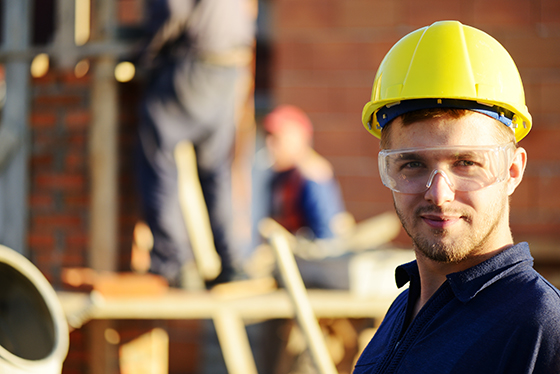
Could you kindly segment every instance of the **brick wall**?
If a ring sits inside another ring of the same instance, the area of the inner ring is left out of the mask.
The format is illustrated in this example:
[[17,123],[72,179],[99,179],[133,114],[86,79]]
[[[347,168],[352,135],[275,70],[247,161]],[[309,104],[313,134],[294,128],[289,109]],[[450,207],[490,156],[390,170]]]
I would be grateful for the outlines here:
[[[55,288],[61,288],[61,268],[66,267],[87,267],[89,235],[88,214],[89,202],[87,136],[91,115],[89,108],[90,78],[86,76],[80,79],[75,78],[73,71],[60,71],[54,67],[46,76],[32,81],[32,98],[30,119],[31,133],[30,177],[28,243],[31,260],[42,272]],[[88,363],[83,332],[79,330],[70,335],[71,347],[65,363],[65,373],[81,373]]]
[[87,165],[87,133],[90,120],[89,103],[89,78],[75,79],[73,72],[59,72],[52,70],[44,77],[33,81],[33,89],[30,121],[32,146],[31,151],[31,176],[30,180],[28,244],[32,260],[55,286],[60,286],[60,269],[66,266],[86,266],[88,241],[88,215],[89,199]]
[[529,163],[525,180],[513,197],[511,220],[514,234],[517,240],[531,240],[535,247],[534,252],[542,251],[559,261],[560,257],[547,244],[560,240],[560,196],[554,192],[560,189],[560,153],[556,150],[560,139],[559,106],[556,99],[560,96],[560,3],[552,0],[509,0],[487,1],[477,0],[455,1],[431,0],[418,1],[412,0],[270,0],[272,17],[273,103],[292,103],[300,106],[310,114],[316,128],[315,147],[332,162],[343,189],[347,207],[359,220],[393,208],[389,191],[382,187],[377,174],[376,157],[378,142],[363,130],[360,117],[362,107],[369,99],[374,76],[381,59],[393,44],[408,32],[442,19],[455,19],[488,32],[501,42],[510,52],[517,64],[525,86],[528,106],[534,120],[534,129],[521,144],[529,152]]
[[[90,194],[89,175],[88,134],[91,123],[90,99],[91,91],[91,78],[90,74],[78,79],[72,70],[62,70],[55,67],[46,76],[32,81],[32,98],[30,120],[32,145],[31,150],[28,242],[30,258],[56,289],[64,288],[61,281],[61,269],[65,267],[88,267]],[[117,255],[118,270],[130,271],[130,250],[134,223],[139,219],[133,163],[136,127],[137,123],[136,112],[139,91],[137,81],[119,85],[119,153],[118,184],[119,224],[118,239],[119,249]],[[64,366],[64,373],[85,373],[89,367],[88,338],[90,332],[87,328],[72,332],[70,336],[70,350]],[[130,328],[124,332],[131,334]],[[146,331],[139,329],[139,334]]]
[[[75,78],[73,71],[60,71],[52,68],[45,77],[33,80],[33,95],[30,120],[32,144],[31,158],[30,215],[28,234],[28,243],[32,260],[55,286],[60,285],[60,271],[62,267],[88,266],[90,189],[89,176],[88,134],[91,121],[90,103],[91,85],[90,76]],[[119,166],[118,170],[119,206],[118,269],[129,270],[131,237],[134,224],[139,216],[133,162],[137,120],[136,111],[139,91],[137,82],[119,84]]]

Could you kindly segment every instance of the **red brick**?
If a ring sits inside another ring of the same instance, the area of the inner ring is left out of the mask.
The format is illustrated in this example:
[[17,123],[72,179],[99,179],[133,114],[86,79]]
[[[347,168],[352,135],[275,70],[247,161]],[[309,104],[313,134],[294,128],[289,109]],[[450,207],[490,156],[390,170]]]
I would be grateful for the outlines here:
[[552,175],[548,176],[544,175],[539,180],[538,188],[538,192],[535,200],[537,207],[539,207],[541,211],[548,212],[555,212],[560,218],[560,195],[558,191],[560,184],[560,175]]
[[510,205],[512,214],[517,214],[517,213],[535,206],[536,202],[536,196],[538,192],[538,188],[539,178],[534,175],[531,175],[531,173],[526,173],[522,181],[515,191],[511,197],[511,203]]
[[461,19],[463,14],[463,1],[432,0],[424,0],[420,1],[408,0],[402,1],[402,8],[403,20],[414,29],[430,25],[436,21],[454,19]]
[[34,103],[35,105],[47,107],[51,108],[53,107],[68,106],[73,106],[78,105],[84,101],[82,97],[75,95],[66,94],[64,95],[56,95],[40,96],[35,98]]
[[31,234],[29,235],[28,236],[28,244],[36,249],[41,248],[51,248],[53,247],[55,243],[54,238],[52,235],[42,234]]
[[528,161],[530,166],[532,161],[553,160],[560,160],[560,152],[558,152],[558,144],[560,144],[560,129],[540,128],[535,125],[527,137],[523,139],[520,145],[526,149],[528,154]]
[[556,0],[540,0],[538,3],[540,7],[540,22],[547,23],[556,23],[556,24],[560,23],[560,2]]
[[354,70],[367,71],[371,70],[374,74],[386,52],[390,49],[392,43],[374,43],[369,41],[361,42],[330,42],[330,41],[318,43],[314,42],[289,41],[281,43],[275,46],[275,58],[274,62],[277,73],[283,70],[309,70],[316,75],[320,73],[320,70],[340,70],[345,71]]
[[91,114],[89,110],[85,109],[79,109],[68,112],[65,116],[65,125],[70,129],[83,129],[87,128],[90,124],[91,120]]
[[49,69],[49,71],[44,76],[36,78],[32,78],[32,81],[33,85],[40,86],[50,85],[56,82],[57,78],[55,72],[54,74],[53,69]]
[[272,9],[272,13],[274,17],[273,25],[279,26],[284,29],[293,30],[315,28],[328,28],[335,25],[337,11],[339,2],[330,0],[308,0],[304,1],[294,0],[275,1]]
[[560,227],[558,223],[558,217],[556,217],[556,222],[551,221],[551,216],[546,216],[536,213],[533,211],[527,211],[525,214],[518,216],[519,220],[516,222],[512,220],[511,228],[515,236],[516,241],[523,240],[522,237],[539,237],[540,239],[553,238],[558,238],[558,234]]
[[139,1],[133,0],[120,0],[117,4],[117,16],[118,20],[121,25],[138,25],[143,21],[142,16],[142,10],[141,5],[143,4]]
[[44,170],[48,168],[51,168],[53,163],[53,155],[51,154],[41,154],[39,155],[33,155],[31,158],[31,164],[32,168],[36,169],[40,169]]
[[363,135],[362,132],[360,113],[354,112],[312,112],[308,114],[312,122],[316,132],[329,131],[351,131],[355,132],[355,136]]
[[560,80],[555,82],[543,82],[540,87],[541,88],[540,103],[540,109],[544,112],[555,114],[557,118],[560,117],[560,106],[558,103],[558,99],[560,96]]
[[377,157],[334,157],[332,156],[327,158],[333,166],[336,177],[347,176],[355,176],[378,177],[377,161]]
[[76,214],[52,214],[50,215],[45,215],[37,216],[32,218],[32,224],[37,227],[48,228],[59,227],[69,229],[71,228],[74,229],[83,225],[83,220],[80,215]]
[[475,23],[491,25],[494,27],[499,26],[509,26],[517,28],[524,26],[530,25],[534,20],[531,16],[533,12],[532,4],[532,0],[516,0],[514,5],[511,0],[495,0],[491,1],[483,0],[472,0],[472,4],[474,5]]
[[87,134],[84,132],[76,133],[78,132],[73,132],[71,135],[67,136],[65,140],[66,140],[67,144],[70,145],[79,147],[83,147],[87,145]]
[[75,170],[81,170],[86,165],[87,161],[87,155],[83,154],[83,152],[72,151],[68,151],[68,152],[65,157],[65,164],[66,170],[72,171]]
[[388,198],[391,198],[390,190],[383,186],[378,176],[339,176],[338,179],[344,195],[344,200],[348,202],[353,201],[359,201],[381,203],[386,202]]
[[89,206],[90,202],[89,196],[85,195],[81,195],[80,194],[76,195],[68,195],[64,196],[64,203],[67,208],[73,208],[80,209],[78,208],[84,209],[88,209],[90,205]]
[[307,112],[323,111],[330,106],[331,102],[329,97],[330,93],[328,89],[313,87],[314,88],[304,87],[290,87],[277,90],[277,102],[284,103],[291,103],[297,105]]
[[30,123],[33,128],[54,128],[57,121],[57,117],[54,112],[38,111],[33,111],[30,116]]
[[327,43],[316,44],[314,52],[315,56],[314,66],[318,69],[339,69],[348,70],[357,69],[366,70],[371,68],[371,62],[375,60],[375,51],[371,43],[367,42],[363,43],[357,43],[346,41],[347,42]]
[[513,57],[518,67],[528,68],[527,67],[540,69],[547,68],[557,69],[560,64],[560,48],[558,48],[558,38],[541,38],[530,34],[526,34],[522,36],[510,38],[506,37],[499,39]]
[[274,44],[274,67],[279,70],[288,69],[302,69],[304,70],[313,68],[313,47],[312,43],[307,43],[292,41],[280,42]]
[[79,247],[86,248],[89,243],[89,238],[87,234],[88,233],[74,233],[66,235],[66,239],[65,241],[68,247]]
[[34,131],[33,134],[33,146],[37,153],[41,154],[42,157],[43,155],[44,150],[52,141],[52,136],[51,132],[41,131]]
[[367,0],[342,1],[343,6],[338,16],[340,20],[339,24],[346,27],[357,28],[376,28],[382,26],[396,25],[399,19],[399,14],[400,6],[399,2],[392,0],[379,0],[375,1]]
[[541,101],[540,98],[541,94],[540,83],[535,83],[532,79],[527,79],[521,74],[525,93],[526,104],[530,112],[533,116],[541,111],[540,108]]
[[81,267],[86,266],[88,255],[87,257],[87,252],[88,246],[79,246],[73,245],[75,246],[66,246],[61,265],[64,267]]
[[[348,156],[346,157],[358,156],[375,157],[379,149],[379,141],[374,137],[368,134],[365,128],[362,132],[358,131],[346,131],[342,130],[338,131],[332,131],[316,133],[315,138],[315,143],[320,150],[330,156]],[[354,125],[358,128],[361,124]]]
[[[87,74],[81,77],[77,77],[75,74],[74,69],[65,70],[61,75],[60,73],[62,83],[66,85],[67,87],[71,87],[75,88],[82,87],[84,88],[84,95],[87,91],[88,87],[91,82],[91,75]],[[91,72],[91,67],[90,70]]]
[[37,209],[52,208],[54,205],[54,201],[51,195],[45,194],[32,194],[29,198],[29,202],[31,210],[32,209]]
[[39,186],[46,188],[54,189],[67,190],[78,190],[82,189],[85,185],[85,180],[83,175],[75,174],[53,174],[37,173],[35,176],[35,183]]

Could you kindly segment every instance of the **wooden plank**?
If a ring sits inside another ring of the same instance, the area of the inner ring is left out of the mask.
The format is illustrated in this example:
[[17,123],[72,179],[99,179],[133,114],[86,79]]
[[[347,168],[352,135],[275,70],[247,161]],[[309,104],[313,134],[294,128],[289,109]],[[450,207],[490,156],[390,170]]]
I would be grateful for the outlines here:
[[[93,319],[211,319],[217,310],[224,308],[232,310],[245,320],[255,320],[285,318],[293,318],[295,314],[295,309],[286,290],[280,290],[266,294],[236,299],[221,298],[208,292],[189,292],[178,290],[171,290],[165,295],[154,297],[105,298],[95,293],[91,294],[67,292],[59,292],[58,294],[68,319],[73,322],[73,327],[79,327],[79,322],[84,323]],[[394,298],[361,298],[347,291],[329,290],[308,290],[308,295],[311,307],[317,318],[369,318],[382,319]]]
[[214,315],[213,320],[226,366],[229,374],[257,374],[257,370],[255,364],[245,326],[241,318],[232,310],[225,308],[220,308]]
[[270,241],[275,251],[279,268],[294,307],[298,323],[304,334],[311,356],[320,374],[336,374],[337,370],[327,348],[322,332],[310,302],[303,282],[289,244],[287,237],[280,232],[277,232],[271,235]]
[[[110,327],[109,321],[115,319],[214,319],[230,374],[237,373],[253,373],[254,361],[250,360],[243,321],[257,321],[282,318],[287,319],[296,317],[294,305],[286,290],[278,290],[271,293],[233,299],[209,292],[189,292],[181,290],[170,290],[165,295],[140,297],[104,297],[95,292],[91,293],[58,292],[58,295],[70,325],[75,328],[79,328],[88,321],[96,322],[88,324],[92,332],[91,349],[98,359],[91,373],[97,373],[113,364],[114,353],[101,337],[104,330]],[[308,290],[309,306],[317,318],[367,318],[382,319],[393,299],[361,298],[346,291],[322,290]]]
[[185,222],[198,271],[201,277],[205,280],[213,280],[218,276],[221,270],[221,260],[214,245],[209,216],[200,183],[197,169],[196,156],[193,144],[187,141],[182,141],[176,147],[174,155],[177,164],[179,201],[181,209]]
[[[91,189],[90,212],[90,233],[89,266],[97,271],[115,271],[117,267],[118,234],[118,201],[117,186],[118,160],[117,144],[118,132],[118,100],[116,82],[114,77],[115,57],[107,54],[98,56],[93,63],[93,74],[91,104],[92,119],[89,137],[89,157]],[[106,321],[97,321],[90,329],[89,339],[91,360],[90,374],[112,373],[118,366],[118,349],[105,341],[105,330],[111,328],[112,321]],[[111,0],[97,0],[95,4],[92,34],[92,40],[100,42],[112,40],[115,28],[115,2]]]
[[120,346],[119,351],[119,365],[121,374],[169,374],[169,337],[166,331],[160,328],[155,328],[135,339]]
[[91,185],[90,235],[89,266],[95,270],[116,271],[117,235],[118,224],[117,217],[117,169],[118,165],[117,148],[117,101],[116,82],[113,75],[115,62],[113,57],[101,57],[96,60],[92,91],[92,123],[89,137]]

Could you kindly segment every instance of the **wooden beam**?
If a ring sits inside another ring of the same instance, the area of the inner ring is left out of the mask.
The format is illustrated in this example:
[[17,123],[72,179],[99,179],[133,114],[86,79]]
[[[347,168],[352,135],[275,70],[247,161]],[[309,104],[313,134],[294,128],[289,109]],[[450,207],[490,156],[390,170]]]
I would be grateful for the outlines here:
[[337,374],[337,371],[329,352],[320,327],[310,302],[307,292],[300,274],[287,237],[280,231],[276,231],[270,236],[270,241],[275,252],[280,273],[287,289],[296,312],[296,317],[299,325],[303,332],[312,358],[320,374]]
[[229,374],[258,374],[252,353],[244,322],[235,312],[226,308],[221,308],[215,312],[213,320],[220,344],[225,363]]
[[114,271],[117,267],[117,230],[118,224],[117,215],[118,211],[117,186],[117,170],[118,166],[117,147],[118,128],[117,117],[117,105],[118,99],[114,71],[115,61],[113,57],[106,56],[98,58],[95,64],[95,68],[92,91],[92,122],[89,137],[89,143],[91,187],[90,234],[89,266],[95,270]]
[[214,244],[210,221],[205,201],[199,179],[195,152],[193,144],[188,141],[182,141],[176,147],[174,154],[177,166],[179,203],[186,226],[197,267],[198,272],[204,280],[213,280],[218,276],[222,268],[221,260],[217,252]]
[[[68,320],[74,328],[80,328],[82,324],[94,319],[212,319],[217,311],[224,309],[230,310],[245,320],[280,319],[291,318],[295,317],[295,308],[286,290],[278,290],[271,293],[233,299],[208,292],[192,292],[170,289],[165,295],[155,296],[119,297],[104,297],[97,293],[58,292],[58,295]],[[312,310],[317,318],[365,318],[382,319],[395,297],[373,297],[367,298],[359,297],[347,291],[335,290],[307,290]]]
[[[118,128],[118,107],[117,84],[114,77],[115,57],[109,54],[97,56],[94,63],[91,104],[92,120],[89,138],[90,173],[91,189],[89,266],[97,271],[113,271],[117,269],[118,234],[118,195],[117,190],[118,154],[117,150]],[[118,356],[116,347],[105,342],[105,331],[111,327],[111,321],[96,321],[91,325],[89,337],[91,362],[89,374],[100,374],[113,372],[118,366]],[[115,2],[111,0],[97,0],[92,5],[93,22],[92,27],[92,41],[105,42],[113,39],[115,26]]]

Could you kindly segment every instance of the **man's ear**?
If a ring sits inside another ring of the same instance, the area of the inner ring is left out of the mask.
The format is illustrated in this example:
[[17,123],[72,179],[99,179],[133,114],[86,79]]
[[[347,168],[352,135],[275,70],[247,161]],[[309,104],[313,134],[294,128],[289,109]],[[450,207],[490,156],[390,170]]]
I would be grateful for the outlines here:
[[527,153],[524,148],[519,147],[515,151],[512,163],[509,169],[508,190],[508,196],[512,195],[515,190],[520,183],[523,177],[527,162]]

